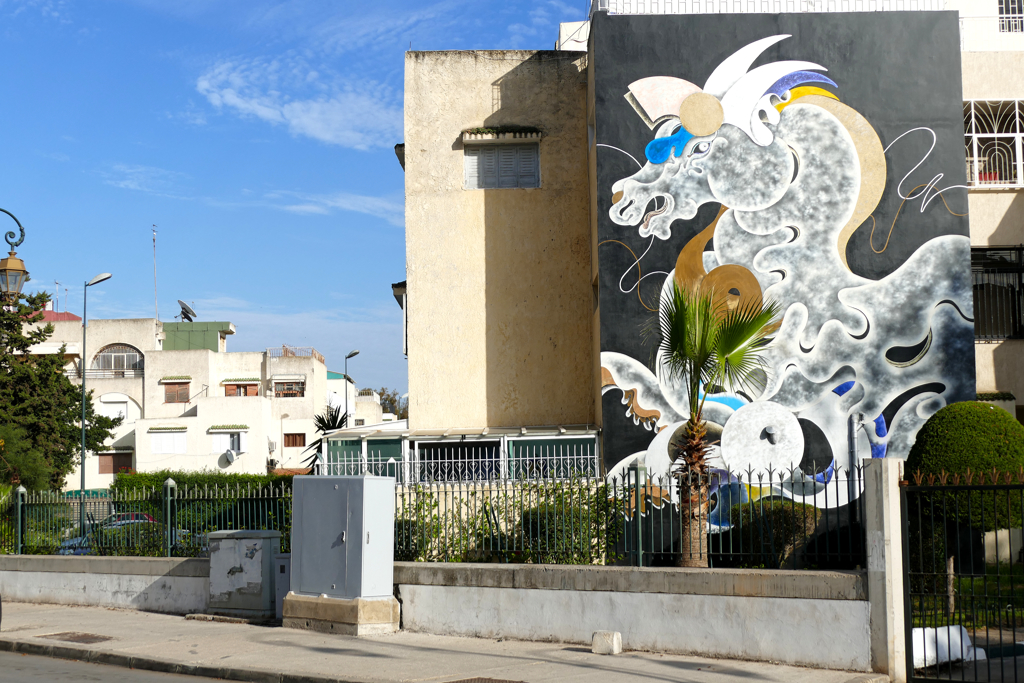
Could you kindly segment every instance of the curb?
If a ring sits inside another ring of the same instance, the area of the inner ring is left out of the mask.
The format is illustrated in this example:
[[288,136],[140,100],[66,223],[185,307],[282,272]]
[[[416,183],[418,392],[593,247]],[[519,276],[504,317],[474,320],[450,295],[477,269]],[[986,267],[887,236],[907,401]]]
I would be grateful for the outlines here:
[[256,683],[369,683],[363,679],[326,677],[313,674],[292,674],[255,669],[184,664],[173,661],[58,645],[50,645],[20,640],[0,639],[0,652],[9,652],[123,667],[124,668],[237,681],[250,681]]

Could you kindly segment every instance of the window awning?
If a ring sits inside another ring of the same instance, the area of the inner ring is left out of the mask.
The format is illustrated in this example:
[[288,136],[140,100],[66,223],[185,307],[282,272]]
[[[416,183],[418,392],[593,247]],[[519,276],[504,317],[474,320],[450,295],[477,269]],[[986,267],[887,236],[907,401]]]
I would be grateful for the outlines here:
[[249,377],[244,378],[230,378],[222,380],[220,384],[261,384],[262,380],[259,378]]
[[172,425],[170,426],[159,426],[149,427],[147,431],[150,433],[183,432],[187,431],[187,427],[179,425]]
[[306,374],[274,374],[271,378],[274,382],[282,381],[280,382],[293,381],[306,381]]
[[161,378],[158,383],[161,384],[168,383],[172,383],[189,382],[192,380],[192,376],[183,375],[177,376],[166,376]]

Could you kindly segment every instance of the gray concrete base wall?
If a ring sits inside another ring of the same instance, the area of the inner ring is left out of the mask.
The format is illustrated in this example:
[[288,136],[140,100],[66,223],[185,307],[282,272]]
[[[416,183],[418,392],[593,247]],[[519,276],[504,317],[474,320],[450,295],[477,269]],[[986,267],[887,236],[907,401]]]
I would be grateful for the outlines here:
[[35,556],[0,556],[0,596],[6,601],[126,608],[175,614],[206,612],[209,597],[209,561],[204,559],[178,558],[110,558]]
[[402,602],[403,629],[446,635],[508,638],[589,644],[595,630],[620,631],[625,649],[639,649],[778,662],[829,668],[868,671],[871,667],[870,610],[864,573],[745,570],[646,569],[638,568],[396,563],[395,576]]

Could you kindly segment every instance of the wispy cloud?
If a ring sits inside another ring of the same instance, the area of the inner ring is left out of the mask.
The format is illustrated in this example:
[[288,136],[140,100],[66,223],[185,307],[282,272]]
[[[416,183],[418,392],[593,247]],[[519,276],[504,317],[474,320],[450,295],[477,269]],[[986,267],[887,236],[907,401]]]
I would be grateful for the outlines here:
[[270,199],[291,197],[299,201],[295,203],[277,204],[277,208],[300,214],[329,214],[336,210],[356,212],[381,218],[392,225],[400,227],[404,225],[404,201],[384,197],[370,196],[339,192],[328,195],[314,195],[286,192],[269,195]]
[[246,117],[253,117],[275,125],[285,125],[293,135],[304,136],[330,144],[362,150],[393,145],[402,133],[402,109],[398,98],[389,87],[370,81],[349,81],[321,68],[314,68],[304,58],[289,56],[285,58],[267,60],[261,59],[226,61],[215,65],[198,78],[196,88],[217,110],[228,110]]
[[165,196],[181,198],[182,194],[180,187],[182,181],[188,178],[187,174],[149,166],[118,163],[113,165],[108,169],[99,171],[100,176],[104,178],[104,183],[118,188]]

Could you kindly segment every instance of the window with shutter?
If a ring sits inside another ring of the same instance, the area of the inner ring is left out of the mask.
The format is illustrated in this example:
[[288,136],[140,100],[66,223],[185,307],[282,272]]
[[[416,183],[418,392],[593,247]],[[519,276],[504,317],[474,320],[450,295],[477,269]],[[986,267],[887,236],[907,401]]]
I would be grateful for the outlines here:
[[498,148],[498,187],[503,188],[514,188],[518,185],[517,162],[518,151],[517,146],[502,146]]
[[480,164],[480,147],[466,147],[464,151],[464,189],[478,189],[481,187],[479,182]]
[[521,145],[518,150],[518,160],[517,177],[518,187],[525,188],[534,188],[539,187],[538,145]]
[[525,144],[467,145],[464,149],[464,157],[465,189],[525,188],[539,188],[539,147],[537,143]]
[[165,390],[165,403],[188,403],[190,395],[189,392],[190,383],[170,383],[164,384]]

